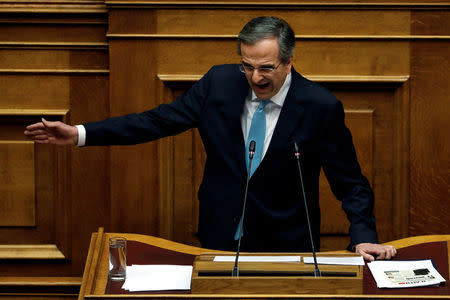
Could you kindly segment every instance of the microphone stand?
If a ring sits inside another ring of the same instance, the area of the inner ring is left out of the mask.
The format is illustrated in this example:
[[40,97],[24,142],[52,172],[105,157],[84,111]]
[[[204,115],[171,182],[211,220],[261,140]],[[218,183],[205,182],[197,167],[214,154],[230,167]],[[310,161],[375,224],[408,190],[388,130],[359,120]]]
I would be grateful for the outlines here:
[[300,161],[300,153],[299,148],[296,142],[294,142],[294,154],[296,158],[299,174],[303,197],[306,213],[307,221],[310,237],[312,249],[315,268],[314,272],[314,276],[317,277],[321,277],[321,273],[318,267],[315,250],[313,239],[313,238],[309,216],[309,212],[307,204],[305,191],[303,181],[301,168]]
[[234,267],[232,271],[232,277],[239,277],[239,273],[238,262],[240,250],[241,240],[243,233],[243,227],[245,212],[247,197],[248,191],[248,187],[250,176],[252,161],[254,155],[255,149],[255,141],[251,140],[249,147],[249,163],[247,173],[247,177],[245,190],[244,199],[243,209],[242,211],[241,220],[239,224],[239,237],[237,250]]

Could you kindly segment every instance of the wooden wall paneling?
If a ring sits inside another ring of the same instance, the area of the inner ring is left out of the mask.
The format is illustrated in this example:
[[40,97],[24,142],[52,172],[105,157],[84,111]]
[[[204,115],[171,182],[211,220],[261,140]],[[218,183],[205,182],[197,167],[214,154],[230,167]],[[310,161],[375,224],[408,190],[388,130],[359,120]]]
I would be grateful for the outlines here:
[[[174,137],[165,138],[158,141],[159,146],[160,166],[159,168],[162,175],[160,179],[160,209],[164,208],[159,216],[161,225],[166,226],[168,233],[172,240],[193,245],[200,245],[196,236],[198,224],[198,209],[199,205],[197,197],[197,192],[202,177],[204,158],[204,153],[202,144],[197,130],[193,130],[189,130]],[[165,102],[170,102],[191,86],[199,77],[179,77],[175,76],[169,77],[158,75],[161,87],[161,95],[157,99],[164,99]]]
[[[68,11],[61,8],[59,12],[39,12],[30,8],[30,11],[22,11],[18,10],[9,12],[5,6],[11,5],[11,10],[18,6],[15,3],[2,1],[0,4],[0,13],[2,16],[0,23],[2,28],[0,31],[0,41],[5,42],[9,42],[44,43],[93,43],[101,41],[105,42],[106,27],[107,23],[105,22],[104,11],[100,10],[88,12],[82,15]],[[25,0],[21,2],[25,5]]]
[[[409,71],[409,44],[400,37],[410,35],[410,13],[406,10],[398,11],[360,10],[346,9],[341,11],[319,9],[315,10],[301,10],[283,11],[282,17],[290,21],[298,35],[298,44],[295,56],[295,67],[301,72],[313,76],[334,76],[342,81],[357,77],[372,76],[407,75]],[[156,55],[158,74],[168,80],[178,77],[179,81],[205,73],[210,66],[222,63],[239,62],[239,57],[236,53],[235,36],[247,19],[262,14],[267,14],[267,10],[243,10],[241,15],[230,9],[217,10],[195,7],[176,10],[142,4],[147,10],[132,9],[132,5],[123,8],[114,1],[107,2],[112,8],[108,38],[113,42],[119,41],[130,44],[145,42],[154,45],[153,50]],[[190,212],[183,214],[184,208],[193,204],[191,197],[192,191],[186,184],[192,181],[192,168],[195,167],[193,182],[196,190],[201,178],[201,157],[191,164],[191,150],[188,142],[193,142],[195,148],[202,144],[189,134],[171,139],[165,139],[159,142],[160,164],[160,186],[159,215],[166,220],[159,220],[159,232],[182,242],[188,242],[187,237],[191,229],[185,226],[178,226],[177,219],[190,220],[191,226],[195,229]],[[394,215],[392,190],[380,190],[381,203],[391,207],[390,212],[381,222],[383,224],[381,237],[385,239],[392,235],[391,230]],[[388,145],[388,154],[374,154],[383,164],[387,170],[392,170],[394,148],[392,131],[384,137],[378,138],[377,146],[382,140]],[[397,88],[391,88],[389,92],[384,96],[392,106],[391,111],[384,109],[383,113],[390,118],[391,130],[399,128],[398,124],[392,122],[394,106],[397,102],[394,98]],[[185,162],[184,178],[175,174],[176,160]],[[376,177],[379,187],[386,183],[393,188],[393,176],[383,180],[381,173]],[[174,98],[175,93],[159,84],[159,94]],[[374,125],[375,136],[383,127],[382,120],[376,116],[379,112],[375,110],[375,118],[379,123]],[[179,151],[175,156],[173,148],[183,144],[184,157]],[[375,21],[383,20],[386,26],[374,26]],[[362,109],[371,110],[370,101],[366,101],[370,106]],[[177,201],[189,201],[185,204],[178,204]],[[159,103],[161,97],[158,95],[155,105]],[[353,22],[342,22],[349,19]],[[181,236],[181,240],[174,236]],[[381,130],[390,131],[386,128]]]
[[[43,116],[51,120],[80,123],[93,120],[99,116],[109,116],[108,93],[108,46],[106,42],[106,11],[101,1],[92,1],[83,4],[69,1],[60,4],[0,1],[0,95],[0,110],[1,120],[0,139],[7,141],[25,141],[23,133],[25,126],[37,121]],[[73,293],[80,281],[80,275],[85,261],[90,234],[109,220],[104,217],[104,203],[108,203],[109,182],[104,180],[109,176],[96,176],[106,169],[108,161],[103,159],[109,149],[75,149],[45,145],[34,145],[36,223],[35,227],[0,227],[2,251],[6,255],[13,253],[2,265],[1,275],[10,276],[2,278],[1,288],[11,289],[14,275],[45,276],[35,282],[31,278],[23,285],[22,290],[34,291],[45,285],[50,286],[57,292],[51,276],[72,276],[69,290],[58,289],[62,294]],[[66,286],[62,279],[58,284]],[[92,176],[84,174],[87,169]]]
[[110,35],[123,34],[127,35],[140,34],[156,34],[166,36],[188,36],[195,37],[236,36],[248,20],[262,15],[280,15],[291,25],[298,36],[309,36],[318,35],[322,36],[351,35],[375,35],[394,36],[404,34],[409,31],[409,10],[376,10],[356,8],[338,9],[331,8],[313,9],[297,9],[293,6],[291,10],[268,9],[266,2],[253,9],[240,9],[223,7],[217,9],[206,6],[186,9],[180,8],[176,9],[165,7],[147,7],[150,9],[137,9],[125,8],[112,10],[110,16],[118,20],[110,26]]
[[410,155],[411,159],[409,197],[410,201],[408,235],[418,235],[423,234],[449,232],[450,228],[449,214],[450,210],[450,204],[447,200],[450,195],[450,163],[449,159],[450,145],[447,132],[450,128],[449,76],[450,64],[450,28],[449,23],[450,9],[429,11],[425,10],[419,10],[411,12],[411,32],[415,35],[427,36],[428,40],[415,40],[411,42],[411,103],[410,118],[411,122],[410,133]]
[[411,104],[410,85],[410,76],[407,75],[395,91],[394,97],[394,104],[393,117],[396,125],[394,129],[393,136],[394,149],[393,158],[393,185],[394,183],[393,196],[394,201],[393,208],[395,217],[392,221],[392,230],[394,238],[399,238],[408,237],[408,227],[410,222],[409,217],[409,198],[410,176],[409,170],[410,168],[410,130],[411,126],[410,119]]
[[[393,224],[407,224],[408,219],[404,211],[408,200],[405,193],[402,175],[408,158],[402,163],[397,162],[398,158],[404,156],[408,143],[408,138],[396,133],[408,131],[408,123],[398,116],[408,115],[409,107],[404,103],[409,103],[408,93],[403,92],[408,76],[392,76],[388,77],[368,76],[355,76],[352,80],[347,76],[318,78],[316,75],[310,78],[321,82],[327,87],[343,102],[346,113],[346,124],[352,132],[357,154],[363,173],[368,179],[374,189],[375,197],[375,213],[380,241],[386,241],[394,239],[403,233],[392,229]],[[322,250],[332,250],[346,247],[349,241],[347,236],[349,224],[340,206],[333,196],[323,175],[320,184],[320,197],[322,216],[321,232],[322,236]],[[330,82],[330,78],[335,80]]]
[[[158,226],[158,171],[157,143],[148,143],[139,145],[124,147],[111,147],[111,228],[117,232],[133,232],[156,235]],[[155,98],[157,91],[156,72],[155,68],[156,64],[154,44],[148,41],[136,40],[132,41],[112,40],[110,44],[110,108],[111,116],[143,111],[157,105]]]
[[[72,260],[71,264],[72,274],[81,274],[88,250],[90,234],[98,227],[109,227],[110,219],[110,147],[73,147],[68,149],[70,153],[68,170],[71,176],[71,181],[69,193],[72,199],[70,205],[71,217],[70,232],[67,236],[75,243],[72,248]],[[77,75],[70,78],[71,94],[70,104],[71,110],[71,124],[81,124],[106,118],[109,116],[108,74],[101,70],[97,73],[90,73]]]
[[[67,237],[68,229],[64,224],[68,224],[69,220],[68,209],[55,210],[55,207],[64,206],[68,201],[67,197],[62,198],[61,194],[64,189],[63,177],[59,177],[58,168],[65,169],[67,161],[63,157],[65,150],[60,151],[46,145],[34,145],[26,140],[22,132],[26,124],[39,118],[32,115],[35,111],[13,110],[0,110],[0,126],[7,129],[5,134],[0,135],[2,145],[12,145],[22,144],[29,147],[14,147],[16,160],[9,156],[2,156],[2,159],[7,159],[8,165],[1,164],[5,167],[14,162],[18,162],[12,170],[2,168],[5,175],[10,176],[26,185],[19,185],[9,182],[8,187],[10,193],[2,193],[2,202],[9,199],[3,198],[11,193],[15,196],[15,202],[13,207],[3,207],[3,214],[10,215],[11,211],[15,207],[22,213],[28,213],[31,208],[34,212],[32,224],[20,223],[9,224],[3,223],[0,229],[2,242],[2,257],[10,260],[27,259],[41,259],[58,260],[70,258],[69,241]],[[53,111],[46,115],[43,110],[39,115],[52,119],[67,120],[67,111]],[[28,204],[22,205],[16,200],[23,190],[32,192],[27,200]],[[60,226],[59,230],[64,232],[63,236],[57,236],[55,226]],[[12,274],[8,267],[2,270],[2,274]],[[34,154],[30,157],[29,153]]]
[[[348,235],[348,231],[350,224],[347,219],[345,214],[341,208],[341,203],[336,200],[328,186],[328,183],[322,171],[319,184],[320,193],[319,197],[321,205],[321,213],[322,217],[321,226],[321,250],[324,251],[333,249],[345,249],[348,245],[350,241]],[[374,109],[349,109],[345,111],[346,117],[346,124],[351,131],[357,152],[358,160],[364,173],[372,185],[374,177],[373,168],[374,170],[374,154],[373,156],[375,138],[374,133]]]
[[0,141],[0,157],[2,157],[0,164],[1,173],[0,174],[0,183],[1,181],[0,192],[1,196],[0,203],[0,226],[21,226],[19,227],[33,226],[36,224],[35,215],[36,210],[35,203],[35,192],[34,185],[35,181],[34,158],[34,146],[32,142],[9,141],[11,142]]
[[[174,228],[173,224],[174,214],[174,167],[174,137],[167,137],[162,139],[158,140],[158,176],[159,180],[158,215],[158,236],[171,240],[174,240]],[[173,89],[167,87],[165,82],[158,75],[158,87],[157,98],[166,103],[170,103],[174,96]]]
[[[448,195],[447,143],[438,127],[449,127],[444,118],[448,67],[448,21],[449,5],[445,0],[432,3],[401,1],[394,3],[387,1],[369,4],[350,2],[346,4],[317,2],[311,3],[289,2],[280,6],[256,1],[228,4],[201,1],[197,3],[149,1],[132,2],[108,1],[110,60],[107,60],[105,8],[99,0],[85,6],[70,1],[57,5],[50,3],[0,3],[1,20],[0,41],[0,85],[3,97],[0,104],[3,111],[70,109],[70,121],[77,123],[148,109],[166,100],[161,95],[175,96],[181,91],[156,78],[158,73],[178,76],[177,82],[193,83],[192,74],[204,74],[212,64],[239,62],[239,57],[235,51],[235,36],[246,20],[258,15],[276,14],[288,20],[296,30],[298,43],[295,55],[295,69],[311,77],[334,76],[351,90],[335,90],[352,116],[373,110],[373,181],[377,198],[376,211],[381,239],[425,232],[447,230],[445,218],[448,207],[438,200]],[[35,147],[35,156],[39,157],[42,181],[47,166],[54,164],[56,177],[71,178],[71,184],[52,191],[41,190],[58,199],[69,193],[67,202],[59,202],[46,213],[50,216],[55,212],[71,210],[68,223],[61,222],[62,227],[69,226],[70,235],[64,243],[73,255],[70,267],[41,270],[42,275],[58,272],[77,274],[81,271],[90,233],[102,224],[114,231],[123,231],[165,235],[190,243],[195,243],[197,212],[196,190],[201,179],[204,156],[197,132],[187,132],[177,137],[137,146],[126,147],[69,149],[67,153],[47,147]],[[412,72],[411,83],[369,84],[368,91],[361,91],[349,78],[361,77],[408,76]],[[408,185],[409,135],[411,135],[411,179],[415,184]],[[49,233],[49,240],[63,240],[63,231]],[[7,126],[8,138],[17,133],[20,126]],[[366,130],[370,130],[370,120],[355,121]],[[371,143],[355,141],[359,151]],[[411,212],[405,213],[408,203],[407,196],[411,196]],[[329,240],[336,244],[341,237],[330,235]],[[17,13],[7,14],[14,4]],[[411,131],[405,129],[408,125],[411,110]],[[61,168],[65,160],[71,168]],[[46,217],[44,224],[52,222],[51,217]],[[108,87],[109,65],[111,83]],[[163,203],[164,197],[173,202]],[[364,134],[355,132],[355,138]],[[29,235],[30,242],[37,237]]]
[[450,231],[450,205],[448,199],[450,195],[450,142],[448,136],[450,125],[449,79],[450,75],[450,41],[448,40],[413,41],[412,46],[411,94],[412,99],[411,108],[411,123],[410,132],[411,148],[410,152],[411,156],[410,174],[411,181],[409,193],[410,203],[410,223],[408,229],[408,235],[414,235],[427,234],[431,232],[436,234]]

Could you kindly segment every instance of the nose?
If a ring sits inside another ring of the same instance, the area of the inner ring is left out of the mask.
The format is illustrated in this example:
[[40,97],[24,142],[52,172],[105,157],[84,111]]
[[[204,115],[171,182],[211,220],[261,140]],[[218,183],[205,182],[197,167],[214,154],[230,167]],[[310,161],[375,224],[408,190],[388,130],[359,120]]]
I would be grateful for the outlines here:
[[256,83],[262,80],[263,78],[264,80],[264,76],[262,75],[261,74],[258,70],[259,69],[255,69],[252,74],[251,78],[254,83]]

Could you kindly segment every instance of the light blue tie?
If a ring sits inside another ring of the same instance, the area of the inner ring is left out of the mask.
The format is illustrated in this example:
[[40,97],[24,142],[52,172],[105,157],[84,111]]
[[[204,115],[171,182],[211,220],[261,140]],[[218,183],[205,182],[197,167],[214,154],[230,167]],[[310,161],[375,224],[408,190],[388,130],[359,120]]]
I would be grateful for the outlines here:
[[[261,100],[256,110],[253,115],[251,124],[245,148],[245,153],[246,163],[247,169],[249,164],[249,157],[248,153],[249,145],[252,140],[255,141],[255,152],[252,160],[252,164],[249,177],[251,177],[259,165],[261,161],[264,147],[264,143],[266,132],[266,120],[265,107],[271,100]],[[240,230],[242,225],[242,216],[241,218],[237,230],[234,237],[236,241],[243,234]]]

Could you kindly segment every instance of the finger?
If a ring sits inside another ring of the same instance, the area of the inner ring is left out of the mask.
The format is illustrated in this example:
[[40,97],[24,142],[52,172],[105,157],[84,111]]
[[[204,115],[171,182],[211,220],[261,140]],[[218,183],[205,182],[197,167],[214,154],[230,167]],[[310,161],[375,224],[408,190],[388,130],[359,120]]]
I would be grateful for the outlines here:
[[32,136],[46,134],[48,133],[44,130],[39,129],[37,130],[27,131],[29,130],[24,131],[24,134],[28,136]]
[[43,123],[41,122],[37,122],[39,123],[32,124],[27,126],[26,129],[26,130],[31,131],[38,129],[45,129],[45,127]]
[[45,135],[36,135],[32,138],[35,140],[42,140],[40,141],[44,140],[48,140],[49,138],[49,136]]
[[396,249],[394,248],[396,247],[390,246],[391,258],[392,258],[393,256],[394,258],[397,253]]
[[396,247],[394,247],[390,245],[385,245],[387,246],[384,246],[386,253],[386,259],[390,259],[394,257],[395,256],[397,252],[395,248]]
[[376,259],[371,255],[362,250],[359,250],[358,253],[362,256],[364,260],[369,261],[373,261]]
[[379,260],[384,260],[386,257],[386,251],[384,248],[383,250],[379,252],[376,259]]
[[386,249],[385,256],[384,260],[385,259],[388,260],[392,258],[392,253],[391,249]]
[[45,127],[46,128],[53,128],[57,126],[58,121],[52,122],[54,121],[47,121],[47,120],[43,118],[41,119],[43,124]]

